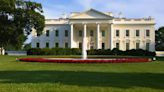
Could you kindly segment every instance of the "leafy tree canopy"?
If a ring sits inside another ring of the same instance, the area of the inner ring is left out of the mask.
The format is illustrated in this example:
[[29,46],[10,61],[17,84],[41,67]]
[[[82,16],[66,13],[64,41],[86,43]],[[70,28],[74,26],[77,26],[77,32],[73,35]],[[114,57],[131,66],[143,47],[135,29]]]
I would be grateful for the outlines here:
[[44,23],[45,19],[43,15],[42,14],[43,10],[42,9],[42,5],[39,3],[29,1],[25,0],[0,0],[0,47],[8,47],[8,45],[12,46],[16,49],[20,49],[24,42],[27,38],[27,36],[31,33],[32,29],[38,30],[36,31],[41,34],[42,31],[45,25]]
[[155,36],[157,37],[155,37],[156,43],[156,50],[163,50],[164,52],[164,27],[160,27],[156,32]]

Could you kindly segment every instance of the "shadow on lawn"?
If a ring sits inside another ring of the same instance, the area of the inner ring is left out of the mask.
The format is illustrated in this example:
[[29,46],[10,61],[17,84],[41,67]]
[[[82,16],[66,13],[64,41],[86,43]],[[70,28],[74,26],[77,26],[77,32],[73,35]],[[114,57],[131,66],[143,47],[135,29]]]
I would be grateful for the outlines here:
[[71,71],[0,71],[0,83],[59,83],[69,85],[89,86],[97,86],[102,87],[100,86],[107,87],[113,87],[126,88],[135,87],[133,86],[140,87],[145,87],[159,89],[164,89],[164,74],[154,73],[111,73],[95,72],[91,72],[77,71],[79,72]]

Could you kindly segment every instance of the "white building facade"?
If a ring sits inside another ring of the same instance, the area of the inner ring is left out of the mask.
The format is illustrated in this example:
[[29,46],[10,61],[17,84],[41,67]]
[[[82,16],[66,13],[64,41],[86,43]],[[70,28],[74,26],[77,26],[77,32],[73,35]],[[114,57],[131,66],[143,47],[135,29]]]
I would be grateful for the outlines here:
[[75,12],[71,14],[69,18],[52,19],[48,19],[45,21],[45,25],[46,25],[43,31],[42,35],[38,35],[35,30],[33,30],[32,35],[32,40],[31,44],[32,48],[62,48],[82,48],[87,50],[92,49],[110,49],[117,48],[124,51],[126,50],[135,49],[142,49],[151,51],[155,51],[155,26],[154,28],[155,23],[154,19],[149,17],[149,18],[132,19],[128,18],[119,18],[113,17],[112,13],[108,12],[102,12],[92,9],[89,10],[84,12]]

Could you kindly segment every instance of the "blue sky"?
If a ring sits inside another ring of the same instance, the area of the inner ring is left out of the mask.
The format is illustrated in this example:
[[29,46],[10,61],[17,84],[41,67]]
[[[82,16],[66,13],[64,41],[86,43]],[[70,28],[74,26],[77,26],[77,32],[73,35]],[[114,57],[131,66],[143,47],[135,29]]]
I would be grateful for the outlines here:
[[164,0],[32,0],[30,1],[35,1],[41,3],[43,7],[45,17],[48,19],[58,18],[62,16],[63,13],[69,14],[72,12],[78,12],[85,11],[91,8],[93,8],[100,11],[107,12],[113,12],[114,15],[118,15],[119,12],[122,12],[123,16],[123,17],[132,18],[142,18],[146,17],[151,16],[154,18],[155,18],[156,24],[156,28],[161,27],[159,26],[164,26],[164,7],[163,9]]

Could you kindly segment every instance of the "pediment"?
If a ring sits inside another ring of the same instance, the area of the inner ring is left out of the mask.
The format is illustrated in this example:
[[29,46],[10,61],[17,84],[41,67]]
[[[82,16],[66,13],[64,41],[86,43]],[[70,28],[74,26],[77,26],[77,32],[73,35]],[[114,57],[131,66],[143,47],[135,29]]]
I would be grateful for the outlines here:
[[112,19],[113,17],[106,14],[93,9],[89,9],[91,10],[85,11],[87,12],[77,13],[70,17],[70,19]]

